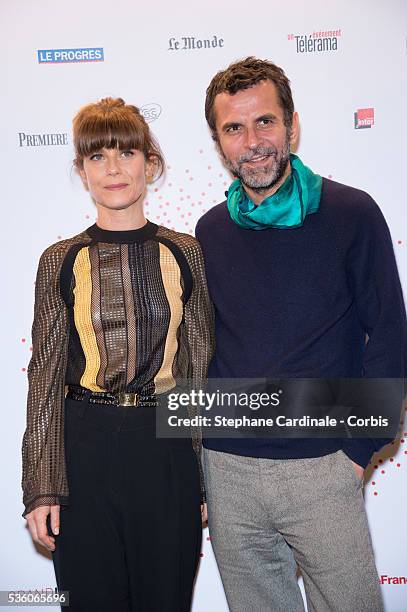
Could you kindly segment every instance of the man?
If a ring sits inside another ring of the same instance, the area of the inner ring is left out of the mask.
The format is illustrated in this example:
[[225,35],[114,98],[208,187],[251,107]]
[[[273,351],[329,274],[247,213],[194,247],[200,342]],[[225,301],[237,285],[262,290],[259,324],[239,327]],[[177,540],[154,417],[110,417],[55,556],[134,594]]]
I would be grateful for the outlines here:
[[[196,233],[203,249],[209,288],[216,310],[216,351],[210,367],[210,378],[257,378],[341,380],[402,378],[406,371],[406,315],[389,231],[379,208],[366,193],[317,176],[289,151],[298,138],[299,120],[293,104],[289,81],[279,66],[251,57],[233,64],[215,76],[207,89],[205,112],[215,143],[226,167],[236,177],[227,194],[227,201],[214,207],[199,220]],[[215,553],[231,612],[298,612],[304,610],[296,574],[298,565],[302,573],[309,612],[377,612],[383,609],[362,493],[363,472],[373,453],[391,439],[321,437],[317,438],[205,439],[204,457],[210,528]]]

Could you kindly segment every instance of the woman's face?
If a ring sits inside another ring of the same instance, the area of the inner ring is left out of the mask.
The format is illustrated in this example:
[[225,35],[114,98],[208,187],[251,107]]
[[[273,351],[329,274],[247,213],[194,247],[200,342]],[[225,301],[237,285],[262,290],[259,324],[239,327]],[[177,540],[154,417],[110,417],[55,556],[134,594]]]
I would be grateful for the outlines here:
[[85,186],[89,191],[97,206],[113,210],[121,210],[129,208],[143,201],[146,190],[147,183],[151,181],[154,170],[153,162],[146,161],[143,152],[135,149],[128,150],[112,149],[104,148],[83,159],[83,168],[79,171]]

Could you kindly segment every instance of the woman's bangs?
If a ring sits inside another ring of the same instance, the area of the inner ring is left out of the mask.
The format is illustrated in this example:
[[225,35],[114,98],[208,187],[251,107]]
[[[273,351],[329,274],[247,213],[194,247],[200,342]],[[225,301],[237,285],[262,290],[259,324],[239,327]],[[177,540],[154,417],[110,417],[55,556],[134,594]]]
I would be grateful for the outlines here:
[[77,137],[77,148],[79,155],[83,158],[91,155],[104,148],[109,149],[113,149],[117,148],[121,150],[131,149],[144,150],[144,140],[143,133],[140,126],[136,122],[130,121],[128,117],[114,117],[111,116],[102,118],[93,118],[83,123],[79,130]]

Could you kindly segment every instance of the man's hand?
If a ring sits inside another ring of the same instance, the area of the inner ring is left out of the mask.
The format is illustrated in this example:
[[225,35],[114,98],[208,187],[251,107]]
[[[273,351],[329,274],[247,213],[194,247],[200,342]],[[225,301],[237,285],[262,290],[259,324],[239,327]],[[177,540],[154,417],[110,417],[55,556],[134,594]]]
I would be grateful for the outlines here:
[[25,518],[26,518],[31,536],[34,542],[38,543],[45,547],[51,551],[55,551],[55,538],[48,535],[46,522],[48,514],[51,514],[51,527],[53,534],[57,535],[59,533],[60,521],[60,505],[52,505],[50,506],[41,506],[28,513]]
[[362,480],[364,476],[364,468],[356,463],[354,461],[350,460],[352,464],[357,476],[359,480]]
[[201,504],[201,516],[202,526],[206,526],[207,520],[208,522],[207,504],[205,503],[203,504]]

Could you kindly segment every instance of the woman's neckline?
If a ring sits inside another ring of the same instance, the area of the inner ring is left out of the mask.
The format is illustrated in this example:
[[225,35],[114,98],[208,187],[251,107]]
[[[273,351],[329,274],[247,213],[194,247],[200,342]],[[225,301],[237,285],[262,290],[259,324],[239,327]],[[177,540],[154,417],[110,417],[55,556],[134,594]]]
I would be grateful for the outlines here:
[[86,232],[94,241],[109,243],[130,243],[144,241],[152,237],[157,233],[158,225],[147,220],[146,224],[140,228],[131,230],[108,230],[100,228],[96,223],[87,229]]

